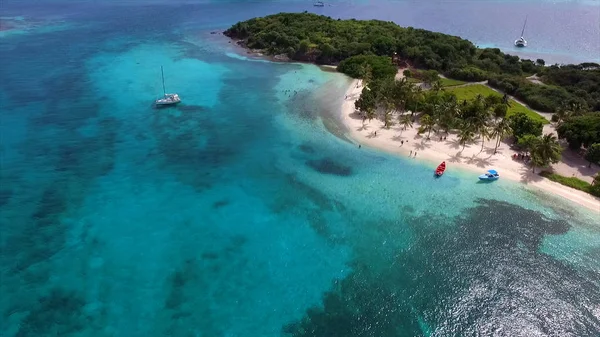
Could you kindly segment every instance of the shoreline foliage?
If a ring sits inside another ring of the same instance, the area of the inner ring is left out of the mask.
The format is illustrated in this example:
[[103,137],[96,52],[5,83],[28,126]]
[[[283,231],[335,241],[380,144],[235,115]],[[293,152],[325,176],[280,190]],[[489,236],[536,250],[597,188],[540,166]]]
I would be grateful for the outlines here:
[[[342,20],[305,12],[301,13],[280,13],[236,23],[224,32],[226,36],[240,40],[238,44],[251,49],[260,50],[269,55],[285,55],[293,60],[336,65],[349,58],[367,55],[391,58],[398,65],[437,71],[452,79],[467,81],[488,81],[491,86],[520,99],[534,109],[549,112],[556,112],[565,104],[577,104],[589,111],[600,110],[600,65],[593,63],[584,63],[577,65],[555,65],[546,67],[543,59],[532,61],[504,53],[497,48],[478,48],[471,42],[460,37],[409,27],[401,27],[392,22],[376,20]],[[360,59],[374,67],[382,61],[374,56]],[[524,77],[535,73],[545,84],[535,84]],[[349,76],[357,77],[356,67],[341,67]],[[389,76],[383,70],[380,75]],[[357,60],[347,61],[354,64]]]

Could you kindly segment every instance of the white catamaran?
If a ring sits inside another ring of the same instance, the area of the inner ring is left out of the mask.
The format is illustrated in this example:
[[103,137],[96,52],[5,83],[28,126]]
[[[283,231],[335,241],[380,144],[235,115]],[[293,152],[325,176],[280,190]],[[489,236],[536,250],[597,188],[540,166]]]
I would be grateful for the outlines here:
[[165,88],[163,67],[161,66],[162,83],[163,89],[163,98],[162,98],[155,100],[155,105],[158,106],[163,106],[174,105],[181,102],[181,100],[177,93],[171,93],[167,94]]
[[526,26],[527,20],[527,15],[522,29],[521,37],[514,42],[515,46],[520,47],[525,47],[527,46],[527,42],[524,38],[524,31]]

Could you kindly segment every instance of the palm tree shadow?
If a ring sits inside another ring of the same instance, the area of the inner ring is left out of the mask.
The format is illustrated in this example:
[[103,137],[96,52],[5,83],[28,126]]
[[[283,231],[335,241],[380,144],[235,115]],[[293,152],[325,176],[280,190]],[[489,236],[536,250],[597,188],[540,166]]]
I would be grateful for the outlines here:
[[493,148],[485,148],[483,152],[490,155],[498,154],[502,154],[502,151],[500,147],[496,150]]
[[423,142],[416,143],[414,147],[415,147],[416,150],[423,150],[431,147],[431,144],[427,143],[422,141]]
[[349,114],[349,118],[350,117],[354,119],[361,120],[363,119],[363,117],[359,110],[354,110],[353,112]]
[[462,151],[458,151],[455,155],[450,157],[448,160],[449,162],[458,163],[462,163],[462,155],[461,157]]
[[461,145],[460,144],[458,139],[453,139],[449,140],[446,140],[446,144],[450,146],[450,147],[455,149],[459,149]]
[[364,131],[368,130],[369,126],[368,124],[364,124],[364,122],[359,128],[358,126],[357,131]]
[[405,140],[403,139],[405,138],[400,135],[396,135],[391,138],[391,139],[395,141],[399,142],[403,140]]
[[491,158],[491,156],[486,158],[472,157],[472,159],[473,163],[478,167],[484,168],[487,167],[491,166],[491,165],[498,160]]
[[521,178],[521,182],[527,184],[527,183],[536,182],[542,181],[544,178],[538,174],[533,172],[533,171],[527,164],[520,169]]

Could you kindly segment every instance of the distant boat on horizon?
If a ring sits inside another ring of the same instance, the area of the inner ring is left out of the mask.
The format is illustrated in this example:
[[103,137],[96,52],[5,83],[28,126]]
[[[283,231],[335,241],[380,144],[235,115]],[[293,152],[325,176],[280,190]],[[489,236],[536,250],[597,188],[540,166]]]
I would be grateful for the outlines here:
[[313,5],[317,7],[324,7],[325,5],[323,1],[315,1]]
[[158,106],[163,106],[174,105],[181,102],[181,100],[177,93],[171,93],[167,94],[166,92],[164,80],[164,73],[162,65],[161,67],[162,84],[163,88],[163,98],[155,100],[155,105]]
[[522,30],[520,38],[516,40],[515,41],[514,43],[516,47],[525,47],[527,46],[527,42],[524,38],[524,31],[526,26],[527,20],[527,16],[526,16],[524,24]]

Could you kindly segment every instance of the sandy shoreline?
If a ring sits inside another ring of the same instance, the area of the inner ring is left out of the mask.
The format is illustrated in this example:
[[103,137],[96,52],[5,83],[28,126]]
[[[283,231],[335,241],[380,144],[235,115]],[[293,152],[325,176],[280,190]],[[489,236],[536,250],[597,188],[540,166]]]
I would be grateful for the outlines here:
[[348,130],[348,136],[358,144],[406,157],[416,152],[416,159],[430,162],[432,172],[440,162],[446,161],[448,168],[457,167],[475,172],[474,179],[488,169],[495,169],[499,171],[502,178],[520,182],[529,187],[536,188],[570,200],[593,211],[600,213],[600,200],[584,192],[567,187],[544,178],[535,173],[521,161],[512,160],[513,152],[506,143],[502,143],[494,155],[494,140],[487,140],[481,152],[481,141],[468,145],[462,150],[455,136],[450,134],[445,141],[432,132],[429,140],[417,133],[418,123],[403,131],[397,123],[397,114],[393,118],[395,124],[388,129],[384,129],[384,123],[378,119],[374,119],[363,124],[361,116],[355,112],[354,103],[359,97],[362,90],[359,80],[353,80],[345,94],[346,96],[341,109],[341,120]]

